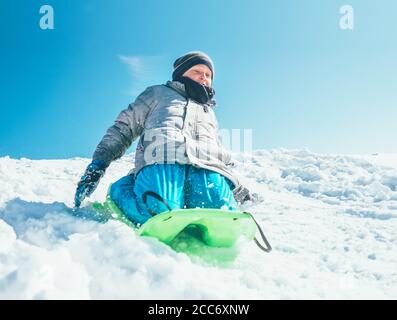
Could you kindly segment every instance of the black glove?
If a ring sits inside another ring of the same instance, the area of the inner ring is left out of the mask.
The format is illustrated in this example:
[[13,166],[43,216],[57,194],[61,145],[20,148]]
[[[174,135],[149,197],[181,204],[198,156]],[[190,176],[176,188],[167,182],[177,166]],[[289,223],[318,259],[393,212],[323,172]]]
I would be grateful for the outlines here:
[[234,197],[236,201],[241,203],[242,204],[247,201],[254,201],[252,202],[262,201],[263,199],[259,194],[255,193],[253,193],[251,194],[249,190],[243,186],[241,184],[240,186],[234,189],[233,191]]
[[251,197],[250,193],[248,189],[241,185],[240,186],[234,189],[233,191],[234,197],[237,202],[243,203],[246,201],[251,200]]
[[95,190],[100,180],[104,174],[107,167],[104,161],[98,160],[94,160],[88,166],[77,187],[75,195],[75,207],[79,207],[86,196],[90,196]]

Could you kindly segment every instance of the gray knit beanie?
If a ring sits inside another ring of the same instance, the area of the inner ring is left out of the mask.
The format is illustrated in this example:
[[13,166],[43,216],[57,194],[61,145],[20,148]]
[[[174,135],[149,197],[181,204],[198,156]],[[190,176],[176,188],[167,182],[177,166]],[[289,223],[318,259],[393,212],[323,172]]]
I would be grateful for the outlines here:
[[207,66],[212,72],[212,79],[213,81],[215,71],[214,64],[212,60],[208,55],[203,52],[197,51],[192,51],[178,58],[173,64],[174,70],[172,75],[172,79],[175,80],[180,77],[188,70],[195,65],[199,64],[203,64]]

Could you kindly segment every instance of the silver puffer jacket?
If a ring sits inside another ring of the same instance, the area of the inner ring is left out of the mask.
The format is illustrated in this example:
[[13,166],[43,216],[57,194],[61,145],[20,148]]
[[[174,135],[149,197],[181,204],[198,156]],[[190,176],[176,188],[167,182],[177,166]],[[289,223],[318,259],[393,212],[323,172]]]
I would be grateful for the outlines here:
[[233,191],[238,202],[241,198],[242,187],[236,177],[231,173],[227,167],[230,162],[230,154],[222,147],[218,134],[218,125],[214,111],[215,102],[204,105],[187,98],[183,84],[176,81],[169,81],[164,85],[157,85],[149,87],[131,104],[119,114],[114,125],[109,128],[94,152],[93,160],[98,159],[105,161],[108,165],[114,160],[122,156],[135,139],[139,138],[135,156],[135,175],[145,166],[157,163],[171,163],[188,164],[220,173],[231,181],[235,187]]

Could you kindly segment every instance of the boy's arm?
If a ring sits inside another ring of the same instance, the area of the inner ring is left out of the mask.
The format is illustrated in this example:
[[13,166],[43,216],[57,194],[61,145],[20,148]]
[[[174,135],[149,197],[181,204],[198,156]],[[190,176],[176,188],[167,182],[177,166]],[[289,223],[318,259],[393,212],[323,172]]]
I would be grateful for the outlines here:
[[217,132],[216,142],[220,153],[222,162],[226,165],[231,165],[232,163],[232,156],[230,151],[228,150],[223,146],[219,128],[219,124],[217,119],[215,116],[215,125]]
[[221,152],[222,161],[223,161],[225,165],[231,165],[233,164],[232,160],[232,156],[230,151],[223,146],[220,138],[218,138],[218,143],[219,149]]
[[93,160],[102,160],[107,166],[114,160],[120,158],[131,145],[134,140],[140,136],[144,128],[144,123],[147,115],[155,103],[153,92],[153,88],[149,86],[143,93],[138,96],[134,102],[130,104],[127,108],[120,113],[115,122],[107,131],[98,145],[93,156]]

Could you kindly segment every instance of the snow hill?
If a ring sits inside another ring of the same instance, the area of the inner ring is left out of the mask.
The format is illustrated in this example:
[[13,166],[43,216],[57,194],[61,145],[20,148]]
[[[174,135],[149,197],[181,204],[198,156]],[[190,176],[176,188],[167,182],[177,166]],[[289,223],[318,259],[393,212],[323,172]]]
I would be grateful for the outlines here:
[[[232,264],[220,265],[193,258],[181,253],[177,253],[155,239],[138,237],[125,225],[116,221],[100,222],[90,211],[77,213],[72,210],[75,187],[89,160],[78,158],[63,160],[39,160],[0,158],[0,299],[7,299],[208,299],[397,299],[397,154],[356,155],[325,155],[312,153],[306,150],[286,150],[256,151],[251,156],[243,153],[235,154],[235,171],[249,188],[263,197],[263,202],[245,204],[243,208],[256,216],[274,249],[270,254],[263,253],[253,243],[242,242],[239,246],[240,253]],[[111,165],[90,201],[103,201],[109,183],[126,174],[133,164],[133,155],[128,155]]]

